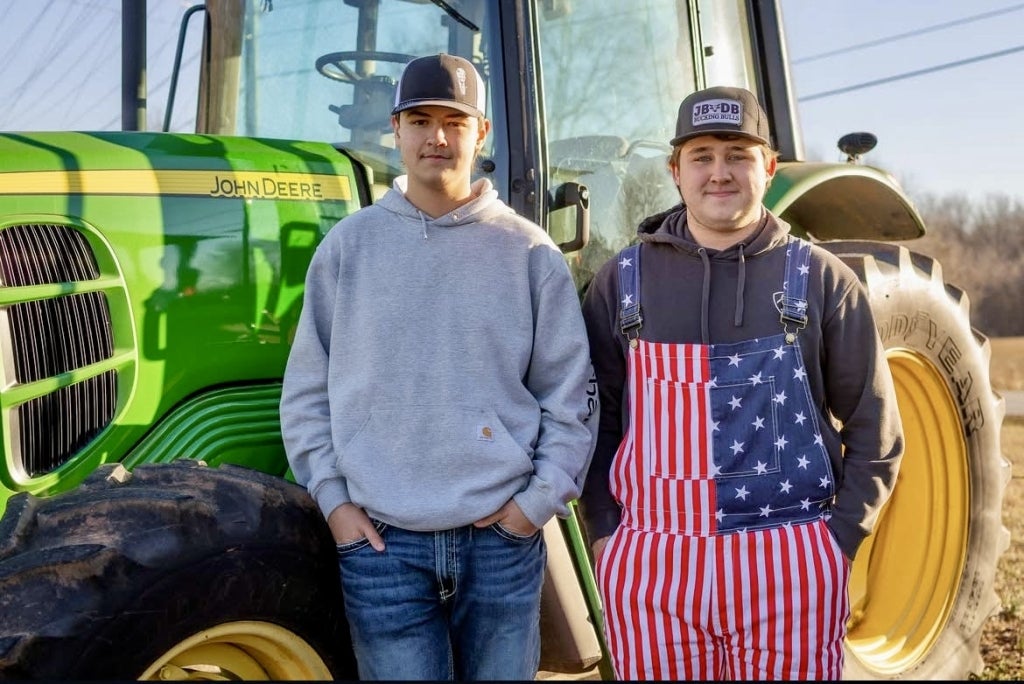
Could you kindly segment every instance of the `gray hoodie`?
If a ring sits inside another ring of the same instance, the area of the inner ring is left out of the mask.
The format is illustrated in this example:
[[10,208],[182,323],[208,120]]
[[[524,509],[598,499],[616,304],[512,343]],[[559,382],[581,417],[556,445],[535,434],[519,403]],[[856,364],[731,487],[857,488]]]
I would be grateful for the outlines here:
[[303,308],[284,377],[281,416],[286,453],[297,481],[307,487],[325,516],[342,503],[353,502],[374,518],[407,530],[436,531],[465,525],[490,515],[512,498],[538,528],[554,515],[568,515],[567,503],[579,495],[596,438],[596,389],[578,297],[564,257],[546,233],[505,206],[485,178],[474,183],[474,200],[434,220],[404,198],[404,176],[379,201],[338,222],[318,247],[307,274]]
[[[865,290],[854,272],[834,254],[812,245],[808,291],[808,326],[799,333],[812,397],[820,413],[823,436],[838,484],[829,526],[846,556],[852,559],[894,486],[903,450],[903,434],[893,383]],[[707,249],[696,243],[687,226],[687,211],[681,206],[645,220],[637,232],[642,243],[640,297],[643,319],[640,337],[650,341],[672,343],[730,343],[782,333],[779,313],[772,294],[781,289],[788,225],[765,210],[760,227],[743,242],[722,250]],[[592,540],[609,535],[617,526],[621,511],[609,492],[609,468],[626,429],[625,407],[626,341],[619,331],[616,259],[611,259],[595,276],[583,304],[601,399],[600,436],[581,502],[584,521]]]

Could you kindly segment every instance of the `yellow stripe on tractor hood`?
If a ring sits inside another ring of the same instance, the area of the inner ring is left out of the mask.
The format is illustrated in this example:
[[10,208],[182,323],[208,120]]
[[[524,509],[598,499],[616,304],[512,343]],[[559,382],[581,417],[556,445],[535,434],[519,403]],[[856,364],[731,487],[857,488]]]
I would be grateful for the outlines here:
[[135,195],[164,196],[203,196],[215,198],[289,200],[308,201],[349,200],[353,197],[348,177],[323,174],[180,170],[134,170],[50,171],[0,173],[0,195],[46,194]]

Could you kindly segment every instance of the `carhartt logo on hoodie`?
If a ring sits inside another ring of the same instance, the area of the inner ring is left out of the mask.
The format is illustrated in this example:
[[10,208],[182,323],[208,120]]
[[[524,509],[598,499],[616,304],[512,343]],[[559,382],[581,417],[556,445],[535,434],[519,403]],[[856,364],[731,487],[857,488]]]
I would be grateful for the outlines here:
[[492,428],[488,426],[484,425],[480,425],[477,429],[477,439],[484,441],[493,441],[494,437]]

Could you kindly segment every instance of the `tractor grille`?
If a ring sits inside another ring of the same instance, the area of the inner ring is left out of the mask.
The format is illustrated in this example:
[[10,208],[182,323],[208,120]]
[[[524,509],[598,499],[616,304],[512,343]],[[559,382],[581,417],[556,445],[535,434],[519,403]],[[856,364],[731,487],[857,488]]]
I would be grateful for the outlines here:
[[24,403],[17,407],[17,423],[20,429],[20,460],[25,473],[30,476],[37,476],[51,471],[65,462],[82,448],[112,420],[116,403],[116,371],[109,371],[100,375],[60,389],[55,392]]
[[[50,298],[28,298],[5,307],[6,326],[0,326],[0,345],[10,349],[7,384],[26,384],[68,373],[112,357],[114,344],[110,310],[106,292],[74,292],[76,282],[95,280],[101,275],[96,258],[84,235],[70,226],[51,224],[14,225],[0,231],[0,287],[67,284],[72,293]],[[69,460],[112,421],[117,401],[117,371],[111,370],[14,405],[10,416],[12,457],[30,477],[45,474]]]
[[44,224],[12,226],[0,232],[0,285],[9,287],[79,281],[96,279],[100,274],[94,255],[82,234],[68,226]]
[[110,315],[105,295],[97,291],[43,300],[36,300],[9,306],[8,313],[16,379],[20,383],[31,382],[80,368],[111,357],[113,352]]

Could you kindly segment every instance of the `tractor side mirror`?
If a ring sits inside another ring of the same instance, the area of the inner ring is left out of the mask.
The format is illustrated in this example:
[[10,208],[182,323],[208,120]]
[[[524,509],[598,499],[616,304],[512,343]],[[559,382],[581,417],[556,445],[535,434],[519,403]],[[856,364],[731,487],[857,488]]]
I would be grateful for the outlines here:
[[549,231],[562,253],[568,253],[580,250],[589,242],[590,224],[590,195],[587,186],[574,182],[565,182],[556,189],[549,213]]

